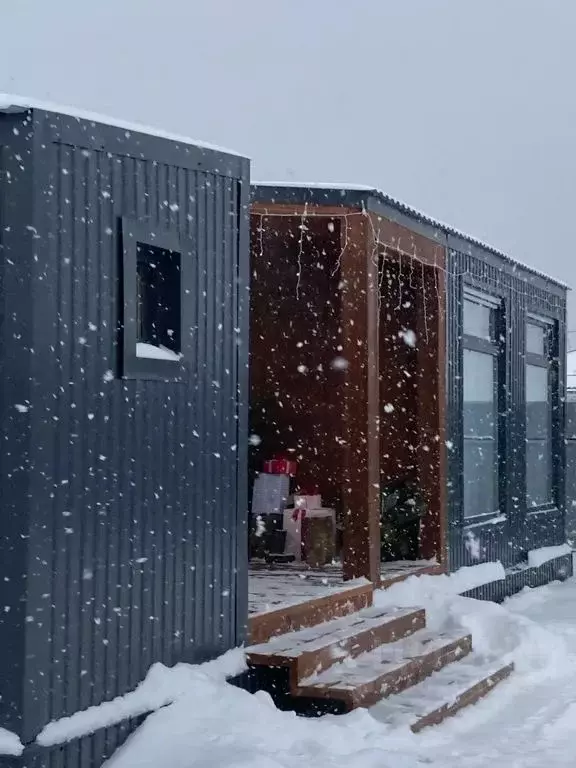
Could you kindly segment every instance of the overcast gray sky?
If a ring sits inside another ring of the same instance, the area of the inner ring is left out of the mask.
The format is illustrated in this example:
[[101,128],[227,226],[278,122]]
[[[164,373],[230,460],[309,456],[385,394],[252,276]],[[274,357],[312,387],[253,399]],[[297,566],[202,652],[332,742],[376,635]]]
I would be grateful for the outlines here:
[[[520,259],[576,286],[573,226],[576,197],[576,0],[197,0],[0,0],[0,90],[34,96],[157,126],[241,150],[253,158],[253,178],[354,182],[371,184],[505,250]],[[571,296],[571,328],[576,328],[576,295]]]

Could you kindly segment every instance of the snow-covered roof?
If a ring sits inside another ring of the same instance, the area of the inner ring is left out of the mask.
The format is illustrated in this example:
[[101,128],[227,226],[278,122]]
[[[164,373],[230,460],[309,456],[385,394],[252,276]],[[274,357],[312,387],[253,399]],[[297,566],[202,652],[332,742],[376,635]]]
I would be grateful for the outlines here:
[[129,122],[115,118],[71,107],[63,106],[26,97],[0,93],[0,112],[11,113],[36,109],[42,111],[65,115],[78,120],[115,127],[126,131],[154,136],[182,144],[191,145],[195,147],[239,157],[246,158],[246,156],[235,151],[204,142],[195,140],[191,138],[170,133],[157,128]]
[[350,183],[332,182],[293,182],[253,181],[251,186],[274,188],[280,189],[285,188],[307,190],[322,190],[328,192],[339,192],[343,195],[347,192],[364,192],[393,207],[400,212],[423,223],[441,230],[445,233],[457,237],[498,256],[503,259],[522,268],[527,271],[559,286],[569,290],[569,285],[535,268],[524,263],[476,237],[468,235],[454,227],[411,206],[396,198],[390,196],[373,186]]

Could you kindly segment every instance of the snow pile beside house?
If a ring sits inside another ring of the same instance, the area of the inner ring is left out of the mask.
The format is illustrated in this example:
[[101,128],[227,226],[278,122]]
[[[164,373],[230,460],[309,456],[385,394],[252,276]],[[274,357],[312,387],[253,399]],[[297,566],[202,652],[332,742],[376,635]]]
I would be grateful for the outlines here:
[[0,727],[0,755],[19,756],[22,754],[24,748],[18,736],[9,730]]
[[552,546],[539,548],[528,552],[528,567],[537,568],[552,560],[571,554],[572,548],[567,544],[563,544],[558,546]]
[[[205,666],[182,669],[185,690],[175,702],[152,715],[107,764],[106,768],[153,768],[165,764],[175,768],[294,768],[305,764],[324,768],[414,768],[432,765],[444,768],[460,768],[470,735],[494,721],[506,739],[504,719],[514,717],[518,706],[516,700],[527,702],[538,685],[559,686],[571,676],[576,681],[576,648],[570,653],[562,633],[553,631],[524,614],[547,605],[547,595],[558,589],[570,590],[571,599],[576,599],[576,582],[526,592],[502,606],[461,597],[457,593],[463,583],[480,578],[479,574],[462,573],[451,576],[412,578],[377,595],[378,604],[425,605],[436,627],[461,626],[473,632],[476,651],[488,657],[511,659],[516,663],[516,671],[512,679],[492,695],[439,728],[432,728],[416,736],[404,729],[393,729],[378,721],[369,710],[357,710],[347,716],[306,719],[276,709],[267,694],[250,695],[225,683],[217,674],[204,674]],[[478,739],[478,756],[470,765],[484,765],[482,751],[486,736]],[[527,737],[523,732],[509,749],[523,750]],[[556,720],[546,727],[562,730],[562,722]],[[492,763],[493,768],[510,763]]]
[[426,606],[428,627],[433,630],[446,630],[459,627],[472,634],[475,652],[489,659],[497,659],[505,663],[514,661],[516,670],[514,680],[520,675],[530,676],[532,680],[540,677],[549,678],[562,677],[569,656],[564,639],[522,615],[515,612],[513,607],[522,595],[531,593],[527,589],[518,597],[507,601],[504,605],[462,597],[461,593],[490,581],[504,578],[504,569],[500,563],[490,563],[461,569],[450,575],[412,577],[386,590],[375,593],[375,603],[380,606],[391,605],[401,607],[420,605]]
[[240,648],[229,652],[214,661],[196,667],[181,663],[170,669],[159,663],[152,666],[143,682],[133,691],[123,696],[50,723],[43,729],[37,738],[37,742],[42,746],[49,746],[69,741],[146,713],[155,711],[184,698],[190,691],[195,689],[198,681],[216,680],[221,687],[226,678],[237,675],[245,668],[244,655]]
[[[551,711],[540,719],[540,737],[544,751],[549,744],[566,743],[572,727],[566,715],[576,686],[576,636],[567,618],[576,599],[576,580],[522,593],[501,605],[460,597],[460,592],[498,577],[495,567],[463,569],[453,575],[412,577],[376,595],[377,605],[425,606],[430,627],[439,629],[462,628],[473,634],[476,655],[515,663],[517,671],[489,697],[437,728],[430,728],[418,735],[378,720],[378,708],[357,710],[346,716],[308,719],[277,710],[267,693],[252,695],[225,682],[227,677],[238,674],[244,667],[244,655],[239,649],[198,667],[182,664],[170,669],[157,663],[138,688],[125,696],[46,726],[37,741],[44,746],[62,743],[147,712],[153,712],[125,744],[106,764],[106,768],[155,768],[163,764],[175,768],[296,768],[305,764],[323,768],[416,768],[430,765],[444,768],[479,767],[486,765],[486,745],[493,750],[492,768],[506,767],[523,756],[534,726],[531,710],[547,708]],[[12,755],[23,749],[15,735],[6,733]],[[568,753],[568,762],[547,763],[549,768],[574,764]],[[536,762],[516,762],[524,766],[541,765]],[[548,752],[535,752],[540,762]],[[508,754],[500,762],[498,748]]]

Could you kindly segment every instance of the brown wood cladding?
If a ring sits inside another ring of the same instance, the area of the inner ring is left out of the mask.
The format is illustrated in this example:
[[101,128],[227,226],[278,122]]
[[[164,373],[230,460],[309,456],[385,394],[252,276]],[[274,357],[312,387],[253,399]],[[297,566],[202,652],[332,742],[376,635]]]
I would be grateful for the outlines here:
[[[343,527],[343,571],[346,579],[364,576],[377,583],[380,569],[380,485],[388,480],[411,474],[420,484],[428,507],[421,541],[421,556],[445,560],[446,521],[445,486],[445,252],[437,243],[380,216],[334,207],[261,204],[252,208],[251,377],[251,428],[263,441],[251,453],[251,475],[261,467],[262,460],[277,452],[289,452],[298,459],[298,484],[317,486],[327,504],[335,506]],[[415,332],[417,343],[413,348],[399,334],[402,330]],[[333,370],[331,362],[341,356],[347,364],[343,370]]]
[[379,478],[378,437],[378,299],[378,266],[369,249],[369,229],[367,217],[353,216],[344,221],[343,248],[340,260],[342,337],[343,356],[346,361],[343,396],[344,416],[343,513],[345,524],[343,539],[343,567],[345,580],[363,576],[376,583],[380,575]]
[[[380,331],[381,461],[382,481],[414,472],[424,496],[427,510],[422,527],[420,546],[422,558],[436,557],[441,563],[446,563],[447,524],[445,439],[446,399],[445,369],[446,365],[446,298],[445,281],[446,255],[443,247],[397,223],[372,214],[370,235],[378,244],[376,250],[383,258],[381,277]],[[415,331],[415,347],[411,348],[396,334],[405,329]],[[384,407],[388,402],[395,407],[388,420]],[[406,380],[415,382],[415,387],[406,384]]]
[[[389,482],[406,476],[413,478],[418,477],[418,393],[420,382],[418,371],[418,348],[407,343],[410,333],[414,334],[415,344],[421,342],[416,337],[417,330],[415,313],[418,299],[418,278],[404,281],[404,276],[395,257],[385,257],[381,264],[381,292],[379,348],[380,352],[380,480],[385,485]],[[404,272],[410,273],[408,265]]]
[[301,230],[302,220],[298,217],[256,217],[252,216],[252,246],[250,320],[251,429],[262,441],[251,454],[251,476],[261,469],[263,460],[279,452],[287,452],[298,460],[297,483],[302,486],[317,486],[327,504],[340,506],[342,413],[339,391],[343,373],[331,367],[331,363],[338,355],[339,336],[338,275],[334,269],[340,249],[340,222],[327,219],[307,222],[305,231]]

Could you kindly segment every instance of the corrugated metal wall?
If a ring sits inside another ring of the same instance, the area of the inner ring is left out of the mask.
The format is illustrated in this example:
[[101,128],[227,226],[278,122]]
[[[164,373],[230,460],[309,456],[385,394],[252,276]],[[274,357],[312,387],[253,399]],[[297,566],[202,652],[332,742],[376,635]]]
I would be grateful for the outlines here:
[[576,398],[574,392],[569,392],[567,396],[566,409],[566,532],[567,540],[571,542],[572,546],[576,546]]
[[[153,662],[200,661],[233,646],[243,638],[247,594],[245,508],[247,317],[244,309],[248,276],[247,213],[248,161],[176,146],[166,141],[37,112],[28,143],[34,146],[33,273],[21,290],[21,298],[32,303],[29,426],[30,430],[28,614],[24,737],[30,739],[44,723],[125,692],[137,684]],[[188,293],[193,320],[184,330],[185,381],[123,380],[118,377],[120,349],[118,327],[121,316],[121,217],[150,221],[154,227],[175,231],[191,244],[195,266]],[[122,729],[106,731],[45,757],[31,758],[33,764],[61,768],[97,767],[122,735]],[[11,411],[5,427],[22,414]]]
[[[448,404],[449,548],[450,565],[452,569],[477,563],[466,545],[466,536],[470,530],[478,540],[481,555],[480,562],[500,560],[507,567],[523,561],[529,549],[558,544],[565,542],[563,398],[564,394],[565,322],[566,305],[564,289],[509,264],[499,263],[495,255],[461,244],[448,250],[447,344],[448,350],[447,379]],[[503,299],[506,329],[505,338],[505,374],[506,412],[499,436],[502,457],[501,478],[506,520],[466,526],[462,506],[463,495],[462,474],[463,457],[462,412],[462,304],[464,284]],[[558,352],[560,389],[554,447],[560,505],[558,509],[536,513],[528,513],[525,501],[525,447],[524,340],[526,316],[530,312],[554,319],[558,324],[559,347]]]

